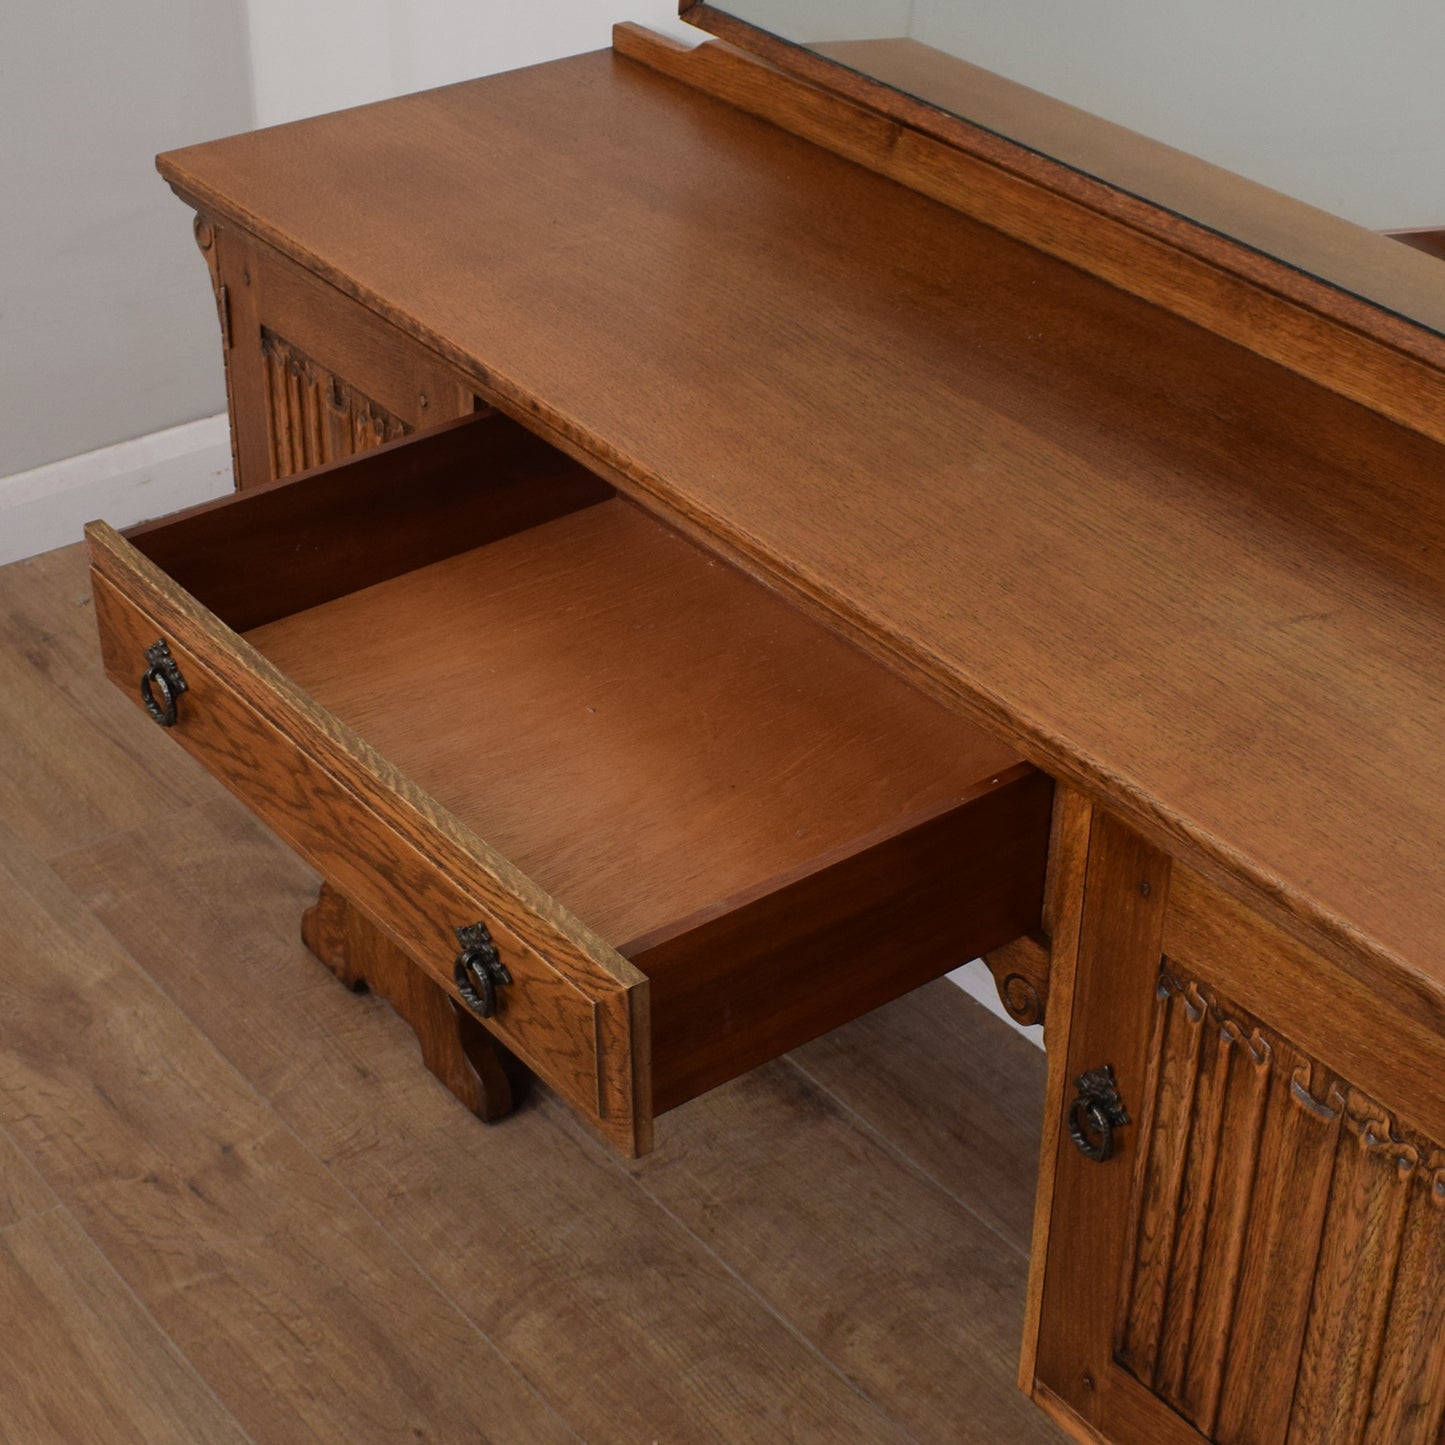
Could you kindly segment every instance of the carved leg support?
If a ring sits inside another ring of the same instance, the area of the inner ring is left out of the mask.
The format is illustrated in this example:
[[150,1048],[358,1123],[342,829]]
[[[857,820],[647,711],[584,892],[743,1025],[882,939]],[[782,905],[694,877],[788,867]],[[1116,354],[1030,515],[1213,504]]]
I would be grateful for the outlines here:
[[1044,1020],[1048,1000],[1050,953],[1048,942],[1040,936],[1025,936],[988,954],[984,960],[991,971],[1002,1002],[1010,1017],[1022,1025],[1041,1024]]
[[530,1075],[478,1021],[457,1005],[447,992],[380,930],[327,884],[322,884],[316,904],[304,913],[301,928],[303,943],[352,991],[368,989],[385,999],[416,1033],[426,1067],[472,1112],[489,1123],[510,1114],[526,1093]]

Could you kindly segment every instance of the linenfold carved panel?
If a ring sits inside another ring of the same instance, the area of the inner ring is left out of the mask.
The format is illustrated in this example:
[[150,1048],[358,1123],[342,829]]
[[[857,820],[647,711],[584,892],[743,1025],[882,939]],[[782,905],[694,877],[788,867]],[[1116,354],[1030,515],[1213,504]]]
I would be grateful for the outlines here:
[[263,329],[261,344],[266,370],[268,423],[271,441],[273,479],[278,479],[355,454],[406,434],[412,428],[274,332]]
[[1138,1158],[1115,1347],[1119,1362],[1212,1440],[1233,1442],[1367,1442],[1392,1445],[1439,1441],[1445,1421],[1445,1152],[1288,1041],[1166,961],[1159,975],[1157,1011],[1140,1136],[1149,1142]]

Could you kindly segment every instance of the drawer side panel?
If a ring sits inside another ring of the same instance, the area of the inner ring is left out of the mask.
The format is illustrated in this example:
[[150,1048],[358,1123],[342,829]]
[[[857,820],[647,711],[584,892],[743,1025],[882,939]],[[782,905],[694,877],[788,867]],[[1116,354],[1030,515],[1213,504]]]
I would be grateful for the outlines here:
[[651,1004],[656,1025],[653,1064],[655,1106],[664,1111],[908,992],[975,957],[1039,928],[1051,816],[1052,780],[1023,763],[1004,774],[981,782],[977,793],[945,812],[704,920],[665,940],[649,941],[625,950],[652,979]]

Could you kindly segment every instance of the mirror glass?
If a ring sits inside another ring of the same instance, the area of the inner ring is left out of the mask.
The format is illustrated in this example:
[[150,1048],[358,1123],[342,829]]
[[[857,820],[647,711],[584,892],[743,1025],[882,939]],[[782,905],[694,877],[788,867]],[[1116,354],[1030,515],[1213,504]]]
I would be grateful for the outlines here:
[[[1445,4],[1440,0],[1222,0],[1206,5],[1129,0],[725,0],[718,8],[767,32],[1216,229],[1437,330],[1445,330]],[[1263,191],[1242,209],[1237,193],[1224,204],[1208,169],[1138,144],[1135,132],[1327,213],[1335,222],[1280,205]],[[1408,247],[1371,233],[1415,231]]]

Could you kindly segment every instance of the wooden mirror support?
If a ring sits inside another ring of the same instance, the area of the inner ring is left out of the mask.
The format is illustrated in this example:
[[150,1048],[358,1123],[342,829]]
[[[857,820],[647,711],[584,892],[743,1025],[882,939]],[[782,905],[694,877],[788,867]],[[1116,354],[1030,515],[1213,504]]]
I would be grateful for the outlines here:
[[[1102,180],[806,47],[779,38],[703,0],[683,1],[681,17],[728,42],[690,52],[637,27],[619,27],[614,48],[714,93],[1209,329],[1439,440],[1445,430],[1445,287],[1424,255],[1388,243],[1386,238],[998,77],[987,77],[994,88],[1014,92],[1011,110],[1058,134],[1062,112],[1081,155],[1106,158],[1137,191]],[[856,52],[860,46],[839,45],[828,50]]]

